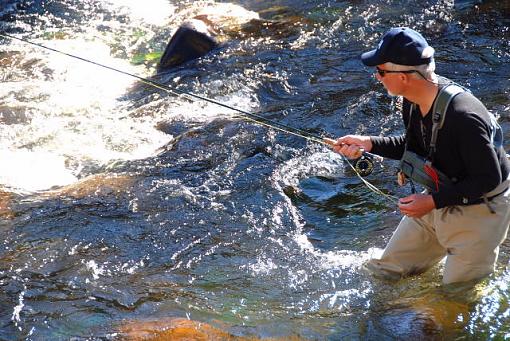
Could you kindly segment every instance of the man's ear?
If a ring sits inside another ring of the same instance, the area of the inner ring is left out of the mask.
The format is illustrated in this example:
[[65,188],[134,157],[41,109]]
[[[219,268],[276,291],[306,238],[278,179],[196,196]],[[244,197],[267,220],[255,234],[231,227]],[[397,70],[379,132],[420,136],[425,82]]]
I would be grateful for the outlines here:
[[400,77],[402,82],[407,83],[409,82],[410,78],[409,79],[409,74],[404,73],[400,73],[399,76]]

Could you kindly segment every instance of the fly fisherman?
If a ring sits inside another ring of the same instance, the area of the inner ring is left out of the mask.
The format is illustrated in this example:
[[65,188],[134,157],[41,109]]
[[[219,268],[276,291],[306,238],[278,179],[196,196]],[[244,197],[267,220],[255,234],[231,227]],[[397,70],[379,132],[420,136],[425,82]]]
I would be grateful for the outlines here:
[[434,51],[420,33],[408,28],[400,27],[389,30],[383,37],[376,49],[362,54],[361,59],[365,65],[376,68],[375,77],[385,88],[390,96],[403,96],[402,113],[406,133],[399,136],[388,137],[347,135],[335,141],[334,150],[350,158],[358,158],[363,150],[389,158],[401,160],[401,169],[397,177],[400,184],[405,182],[420,183],[427,190],[400,199],[398,206],[404,216],[386,247],[380,259],[373,258],[365,265],[373,274],[389,278],[398,278],[424,272],[446,256],[443,277],[444,284],[481,279],[493,272],[500,245],[506,237],[510,219],[510,201],[509,180],[510,164],[502,147],[502,132],[494,117],[470,92],[435,74]]

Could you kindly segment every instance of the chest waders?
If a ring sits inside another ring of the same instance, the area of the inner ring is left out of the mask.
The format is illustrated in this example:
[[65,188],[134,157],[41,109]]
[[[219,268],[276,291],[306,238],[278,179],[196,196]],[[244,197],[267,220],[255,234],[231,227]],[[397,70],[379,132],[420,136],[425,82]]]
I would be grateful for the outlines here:
[[[434,103],[432,114],[432,119],[433,123],[428,155],[426,158],[408,150],[408,139],[411,125],[412,115],[416,107],[414,103],[411,106],[409,114],[409,120],[406,132],[406,142],[403,156],[400,163],[399,183],[403,183],[403,177],[410,179],[413,193],[415,193],[414,182],[418,183],[423,186],[430,192],[438,192],[440,186],[447,186],[454,185],[458,180],[454,178],[450,178],[439,170],[433,167],[434,155],[437,148],[437,136],[444,123],[447,109],[452,99],[458,94],[467,90],[455,84],[448,84],[441,89]],[[493,114],[489,112],[491,123],[491,141],[495,148],[501,148],[503,141],[503,136],[502,131]],[[485,194],[481,197],[492,213],[495,213],[489,202],[487,195]]]

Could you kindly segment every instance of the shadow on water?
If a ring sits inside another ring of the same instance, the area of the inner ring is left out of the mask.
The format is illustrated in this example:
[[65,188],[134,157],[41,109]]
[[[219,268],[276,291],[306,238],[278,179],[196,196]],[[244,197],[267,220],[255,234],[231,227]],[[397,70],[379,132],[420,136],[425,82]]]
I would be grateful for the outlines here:
[[[74,176],[68,183],[36,191],[14,190],[7,185],[0,194],[0,227],[3,239],[0,249],[0,339],[119,339],[140,337],[140,330],[167,338],[182,330],[188,336],[245,340],[260,338],[320,340],[365,339],[503,339],[508,333],[508,245],[504,243],[497,273],[473,289],[439,287],[441,265],[422,275],[396,282],[384,282],[365,273],[361,264],[382,249],[400,218],[393,204],[367,190],[338,156],[323,147],[246,122],[224,109],[168,95],[140,84],[101,77],[101,70],[87,71],[73,79],[73,72],[81,63],[66,69],[67,62],[37,52],[24,46],[1,40],[0,55],[2,86],[0,90],[1,129],[0,148],[23,160],[38,152],[56,165],[46,173],[25,167],[31,178]],[[315,134],[337,136],[346,133],[386,134],[402,132],[398,114],[392,111],[392,102],[358,61],[359,53],[373,46],[389,25],[410,25],[424,32],[438,52],[439,72],[473,88],[508,128],[510,82],[508,78],[509,36],[508,6],[495,0],[457,10],[447,3],[407,1],[389,6],[387,2],[342,1],[268,2],[240,1],[242,5],[277,23],[271,27],[252,25],[249,32],[233,36],[220,50],[155,78],[164,83],[204,95]],[[190,3],[165,1],[175,20],[149,24],[131,11],[95,1],[6,1],[0,12],[0,29],[70,48],[72,41],[100,41],[106,46],[108,62],[128,62],[135,54],[161,51]],[[386,159],[368,179],[383,190],[401,195],[407,192],[392,183],[396,164]],[[54,98],[78,81],[82,79],[73,106]],[[138,64],[136,72],[151,76],[153,63]],[[111,101],[102,97],[108,87],[115,87]],[[96,82],[109,84],[94,92]],[[293,26],[284,31],[281,22]],[[49,130],[45,120],[57,127]]]

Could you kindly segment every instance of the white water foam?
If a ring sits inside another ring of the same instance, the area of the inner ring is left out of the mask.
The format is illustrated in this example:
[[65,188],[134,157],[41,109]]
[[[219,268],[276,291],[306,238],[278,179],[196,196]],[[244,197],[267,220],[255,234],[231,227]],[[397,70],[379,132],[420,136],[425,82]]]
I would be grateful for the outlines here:
[[0,183],[7,184],[11,187],[21,189],[28,191],[36,191],[50,188],[53,186],[62,186],[67,185],[76,181],[76,177],[65,167],[65,161],[63,157],[51,153],[45,152],[18,151],[0,150],[0,163],[2,166],[0,169]]
[[[126,115],[118,108],[122,105],[118,98],[129,93],[131,86],[135,83],[133,78],[58,54],[45,54],[38,50],[23,51],[27,57],[40,59],[43,72],[39,77],[43,79],[30,79],[0,84],[0,104],[26,117],[18,122],[2,125],[0,129],[0,181],[3,185],[29,191],[46,189],[74,182],[80,169],[79,165],[70,170],[66,162],[71,161],[76,163],[89,162],[100,165],[116,159],[131,160],[150,156],[160,147],[169,141],[171,137],[155,129],[155,125],[163,118],[155,116],[149,116],[125,119]],[[145,70],[133,66],[127,61],[111,57],[109,47],[101,42],[74,39],[66,40],[43,41],[44,45],[89,59],[100,61],[105,64],[135,74],[141,74]],[[46,79],[48,70],[51,76]]]
[[164,25],[169,16],[175,12],[176,7],[164,0],[152,0],[148,3],[143,1],[135,0],[108,0],[107,2],[118,10],[125,10],[133,17],[153,25]]

